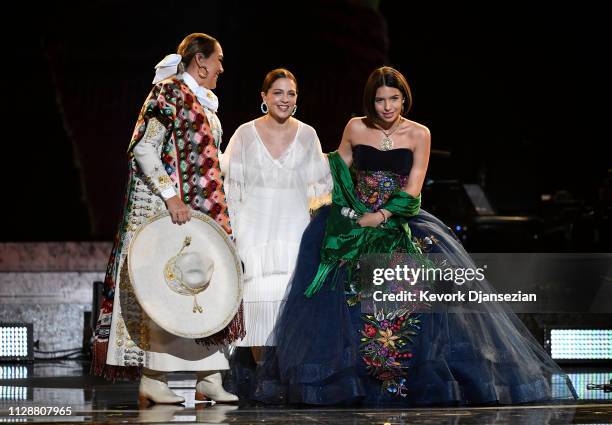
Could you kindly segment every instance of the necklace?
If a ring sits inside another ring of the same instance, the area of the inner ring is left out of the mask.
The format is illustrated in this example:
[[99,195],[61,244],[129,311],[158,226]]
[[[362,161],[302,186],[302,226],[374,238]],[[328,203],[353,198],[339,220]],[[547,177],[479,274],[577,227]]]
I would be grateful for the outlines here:
[[397,124],[394,129],[393,127],[386,131],[376,123],[376,127],[385,135],[381,141],[380,146],[380,150],[384,151],[393,150],[393,140],[389,137],[400,127],[402,120],[401,116]]

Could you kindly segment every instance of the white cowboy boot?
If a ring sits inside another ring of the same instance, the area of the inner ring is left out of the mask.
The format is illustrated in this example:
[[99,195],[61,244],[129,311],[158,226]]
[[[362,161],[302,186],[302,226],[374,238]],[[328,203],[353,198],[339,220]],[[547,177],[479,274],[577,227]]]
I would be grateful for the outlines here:
[[165,373],[151,370],[145,370],[142,375],[139,388],[139,402],[146,405],[149,401],[161,404],[175,404],[182,403],[186,400],[182,397],[177,395],[168,387],[165,375]]
[[223,387],[221,373],[218,371],[206,371],[202,372],[197,372],[197,379],[195,400],[200,401],[213,400],[217,402],[235,402],[239,400],[238,396],[228,392]]

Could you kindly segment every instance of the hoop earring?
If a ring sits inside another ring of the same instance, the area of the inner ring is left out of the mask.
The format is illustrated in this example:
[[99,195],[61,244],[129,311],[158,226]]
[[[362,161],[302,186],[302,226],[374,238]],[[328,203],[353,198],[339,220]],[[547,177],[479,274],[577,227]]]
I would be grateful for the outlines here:
[[[206,79],[208,77],[209,73],[208,69],[204,66],[199,66],[198,69],[198,76],[203,79]],[[201,74],[201,70],[203,67],[206,71],[206,74],[204,75]]]
[[298,104],[294,105],[293,112],[292,110],[291,116],[294,116],[296,113],[297,109],[297,105]]
[[267,114],[268,112],[268,107],[264,100],[263,100],[260,106],[261,111],[263,114]]

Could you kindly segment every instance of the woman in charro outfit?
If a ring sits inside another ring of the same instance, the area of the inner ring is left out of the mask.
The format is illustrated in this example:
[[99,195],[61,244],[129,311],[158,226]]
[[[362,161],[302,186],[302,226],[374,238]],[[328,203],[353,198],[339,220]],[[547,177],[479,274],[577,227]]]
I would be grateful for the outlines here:
[[200,341],[178,337],[163,330],[147,317],[134,297],[127,270],[127,250],[135,230],[149,218],[167,209],[173,222],[180,226],[191,219],[191,209],[207,213],[230,235],[231,231],[220,173],[218,154],[222,131],[217,115],[218,99],[214,93],[219,75],[223,72],[223,53],[220,43],[211,36],[201,33],[192,33],[179,44],[176,54],[169,55],[158,64],[153,88],[142,106],[128,150],[129,175],[124,213],[110,258],[106,276],[104,297],[95,334],[93,372],[111,379],[119,377],[136,377],[141,370],[140,397],[157,403],[180,403],[185,401],[167,386],[166,371],[197,371],[196,394],[198,398],[208,397],[218,401],[235,401],[238,397],[225,391],[221,384],[221,370],[228,369],[227,344],[244,335],[241,311],[223,331]]
[[280,68],[268,72],[264,79],[261,91],[263,116],[240,126],[231,138],[222,160],[225,177],[224,182],[237,249],[244,263],[244,311],[246,334],[245,338],[237,342],[237,346],[250,347],[255,361],[259,360],[262,346],[275,344],[270,338],[286,288],[293,271],[303,231],[310,221],[309,209],[328,198],[332,183],[328,165],[315,130],[294,117],[297,107],[298,90],[296,78],[290,71]]
[[[420,195],[427,168],[430,148],[430,132],[426,127],[403,116],[410,108],[411,92],[403,75],[391,67],[382,67],[371,73],[364,90],[365,117],[354,118],[347,124],[338,150],[328,155],[334,185],[331,207],[323,207],[304,233],[290,290],[274,331],[277,347],[267,351],[263,365],[258,368],[252,390],[252,398],[269,403],[302,403],[318,405],[359,402],[370,405],[508,404],[576,397],[568,378],[535,340],[514,313],[503,303],[485,303],[477,312],[463,305],[443,304],[432,310],[415,310],[411,304],[398,305],[395,310],[362,311],[362,305],[370,294],[367,281],[361,279],[357,270],[366,254],[411,255],[423,265],[432,265],[430,253],[447,257],[449,266],[477,269],[471,259],[451,230],[435,217],[420,208]],[[485,280],[475,284],[471,289],[493,292]]]

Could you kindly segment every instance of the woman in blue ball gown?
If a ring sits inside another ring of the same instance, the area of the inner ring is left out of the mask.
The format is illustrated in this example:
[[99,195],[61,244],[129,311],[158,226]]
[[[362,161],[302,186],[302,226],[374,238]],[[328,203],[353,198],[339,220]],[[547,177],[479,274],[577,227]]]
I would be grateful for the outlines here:
[[[363,302],[368,291],[357,279],[360,258],[371,253],[421,255],[438,254],[449,258],[454,267],[476,267],[451,230],[438,219],[420,208],[420,194],[426,173],[430,150],[430,132],[426,127],[403,116],[411,105],[411,92],[403,75],[393,68],[383,67],[371,73],[364,90],[365,117],[352,118],[346,126],[339,149],[328,156],[334,187],[332,205],[321,208],[304,233],[294,274],[270,344],[277,347],[269,350],[250,385],[252,398],[268,403],[299,403],[322,405],[362,403],[368,405],[445,405],[510,404],[575,398],[575,392],[567,377],[542,348],[514,313],[504,304],[491,302],[480,304],[480,311],[470,311],[461,304],[439,306],[434,310],[418,313],[408,307],[364,313]],[[486,280],[475,284],[469,289],[493,292]]]

